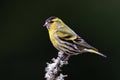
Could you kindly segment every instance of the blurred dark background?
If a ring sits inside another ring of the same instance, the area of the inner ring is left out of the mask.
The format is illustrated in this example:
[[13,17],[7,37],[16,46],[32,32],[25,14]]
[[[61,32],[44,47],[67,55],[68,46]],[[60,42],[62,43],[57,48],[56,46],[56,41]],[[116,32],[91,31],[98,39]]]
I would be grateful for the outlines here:
[[95,80],[120,80],[120,46],[119,48],[120,40],[120,1],[118,0],[2,0],[0,3],[0,16],[1,20],[0,27],[0,71],[2,74],[0,75],[1,80],[8,80],[6,79],[13,80],[45,80],[44,77],[45,72],[44,70],[46,66],[46,62],[49,62],[52,58],[57,56],[57,51],[52,45],[49,39],[47,29],[42,26],[44,23],[45,19],[46,19],[51,16],[56,16],[60,18],[68,25],[77,33],[82,37],[90,44],[94,46],[99,49],[102,53],[108,56],[108,58],[104,58],[100,56],[94,54],[86,53],[85,54],[71,57],[71,58],[68,65],[64,66],[63,71],[64,74],[68,74],[69,76],[65,79],[68,80],[88,80],[86,79]]

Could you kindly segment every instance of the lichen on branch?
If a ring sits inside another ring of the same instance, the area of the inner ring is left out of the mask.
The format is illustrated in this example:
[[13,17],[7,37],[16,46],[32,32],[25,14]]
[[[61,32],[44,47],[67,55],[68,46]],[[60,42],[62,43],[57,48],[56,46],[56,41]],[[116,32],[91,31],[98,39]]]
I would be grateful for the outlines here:
[[58,56],[55,60],[55,58],[53,58],[51,63],[47,63],[47,67],[45,69],[46,73],[45,76],[46,80],[64,80],[64,77],[67,77],[67,75],[63,75],[63,74],[59,72],[63,71],[61,69],[61,67],[64,67],[62,66],[68,64],[68,58],[70,57],[62,52],[58,52]]

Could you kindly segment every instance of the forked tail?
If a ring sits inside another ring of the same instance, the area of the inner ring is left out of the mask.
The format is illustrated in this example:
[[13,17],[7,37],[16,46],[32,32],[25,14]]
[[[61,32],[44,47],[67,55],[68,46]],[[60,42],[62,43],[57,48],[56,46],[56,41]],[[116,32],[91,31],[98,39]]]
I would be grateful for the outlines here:
[[95,50],[91,49],[83,49],[88,52],[97,54],[106,58],[107,56]]

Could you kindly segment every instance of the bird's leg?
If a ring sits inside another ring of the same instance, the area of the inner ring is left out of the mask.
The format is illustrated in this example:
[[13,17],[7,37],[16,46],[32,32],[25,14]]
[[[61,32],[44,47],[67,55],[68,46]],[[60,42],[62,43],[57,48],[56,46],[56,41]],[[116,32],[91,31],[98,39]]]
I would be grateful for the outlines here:
[[[58,52],[58,58],[59,56],[61,60],[64,61],[68,61],[71,55],[66,54],[63,52]],[[60,56],[61,55],[63,56]]]

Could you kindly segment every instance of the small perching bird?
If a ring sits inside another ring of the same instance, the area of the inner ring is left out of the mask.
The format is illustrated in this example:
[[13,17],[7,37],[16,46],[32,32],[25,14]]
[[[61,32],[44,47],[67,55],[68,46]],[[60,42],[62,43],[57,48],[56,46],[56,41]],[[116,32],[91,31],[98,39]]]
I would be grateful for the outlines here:
[[45,25],[46,27],[47,28],[49,33],[50,39],[53,45],[57,50],[62,52],[68,55],[68,56],[81,54],[82,53],[87,52],[94,53],[100,55],[104,57],[106,57],[105,55],[101,53],[95,48],[90,45],[83,39],[79,36],[70,28],[59,18],[54,16],[50,17],[45,21],[44,27]]

